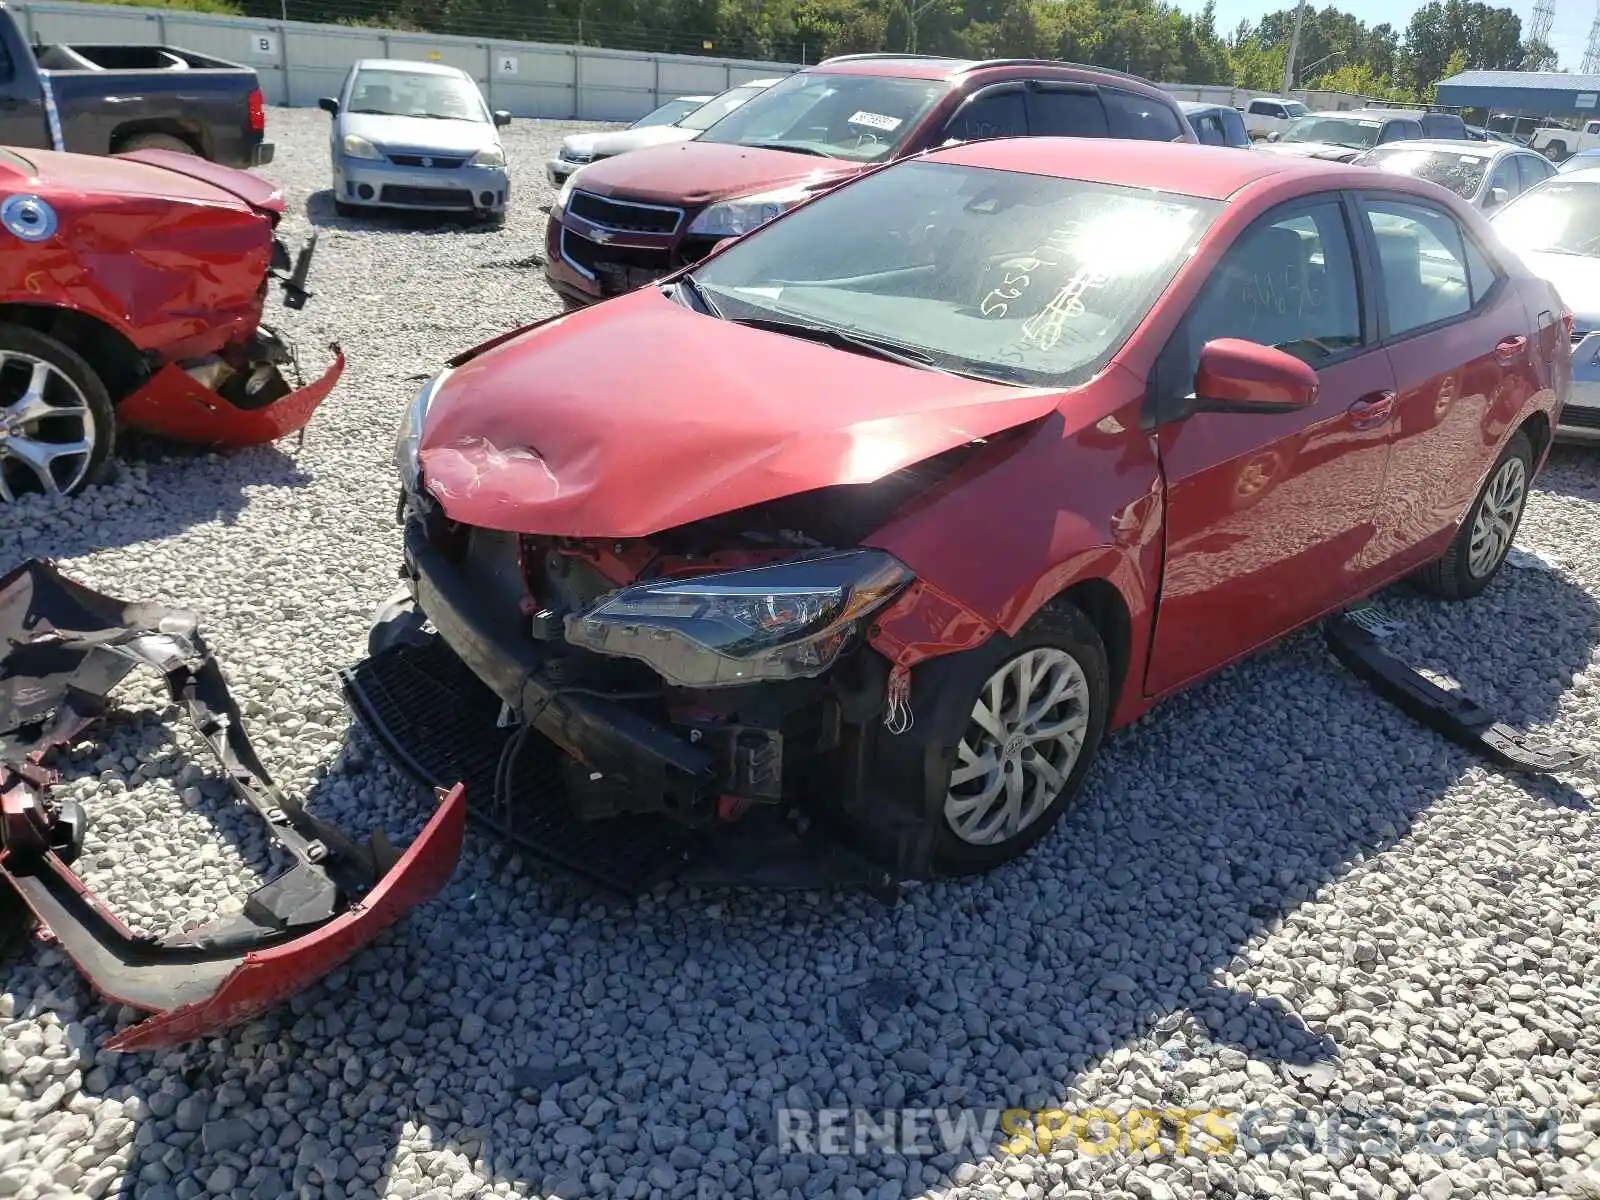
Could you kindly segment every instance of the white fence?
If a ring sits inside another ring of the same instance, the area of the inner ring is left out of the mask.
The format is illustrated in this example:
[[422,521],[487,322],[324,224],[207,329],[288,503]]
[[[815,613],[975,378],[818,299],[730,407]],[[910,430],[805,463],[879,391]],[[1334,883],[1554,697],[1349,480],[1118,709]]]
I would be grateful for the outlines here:
[[713,94],[750,79],[793,72],[798,65],[424,34],[119,6],[25,1],[8,6],[32,40],[43,43],[165,43],[250,66],[257,72],[267,103],[310,107],[323,95],[335,94],[350,65],[358,59],[394,57],[447,63],[466,70],[477,79],[491,108],[504,109],[518,116],[630,122],[667,99],[683,94]]
[[[335,93],[350,65],[358,59],[394,57],[451,63],[473,74],[491,106],[520,116],[630,122],[672,96],[715,93],[746,80],[795,71],[798,65],[427,34],[150,9],[46,0],[21,0],[9,6],[31,39],[38,42],[163,43],[246,64],[256,70],[268,103],[310,107],[321,96]],[[1171,84],[1161,86],[1181,98],[1239,105],[1260,92],[1222,86]],[[1312,108],[1357,108],[1363,100],[1340,93],[1296,92]]]

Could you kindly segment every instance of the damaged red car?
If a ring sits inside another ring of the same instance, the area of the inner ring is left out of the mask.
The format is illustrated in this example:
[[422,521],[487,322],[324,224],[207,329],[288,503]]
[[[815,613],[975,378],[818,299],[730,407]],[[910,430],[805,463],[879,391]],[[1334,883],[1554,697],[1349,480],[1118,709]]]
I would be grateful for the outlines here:
[[373,630],[373,656],[347,674],[354,702],[402,762],[439,784],[465,777],[478,814],[529,849],[622,884],[719,862],[708,878],[737,878],[783,830],[895,879],[985,870],[1028,850],[1076,798],[1104,735],[1241,656],[1407,575],[1446,599],[1474,596],[1502,567],[1571,378],[1562,302],[1494,240],[1480,215],[1439,188],[1395,175],[1192,145],[1041,139],[971,143],[872,171],[648,288],[493,341],[453,360],[414,399],[397,443],[405,534],[403,588]]
[[314,239],[294,259],[274,232],[285,209],[282,190],[252,174],[170,151],[146,150],[106,157],[0,148],[0,499],[26,492],[74,493],[96,479],[112,454],[118,429],[135,429],[222,449],[266,442],[302,430],[342,373],[344,359],[335,345],[333,362],[314,383],[301,384],[294,350],[261,320],[270,278],[282,281],[287,307],[303,307]]

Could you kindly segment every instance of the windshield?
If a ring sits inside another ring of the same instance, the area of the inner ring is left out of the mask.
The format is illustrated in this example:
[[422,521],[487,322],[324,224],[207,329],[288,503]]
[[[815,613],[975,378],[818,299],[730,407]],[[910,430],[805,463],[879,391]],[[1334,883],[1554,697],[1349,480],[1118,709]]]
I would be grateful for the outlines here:
[[681,119],[704,105],[707,101],[695,98],[679,98],[667,102],[633,123],[631,128],[671,125],[678,123]]
[[1289,101],[1284,103],[1283,107],[1288,117],[1292,119],[1302,117],[1308,114],[1310,111],[1306,105],[1298,102]]
[[698,131],[707,129],[767,90],[763,85],[744,85],[726,91],[698,108],[677,123],[683,128]]
[[1499,210],[1491,217],[1502,240],[1514,250],[1600,257],[1600,182],[1551,181],[1538,185]]
[[1411,149],[1398,146],[1375,149],[1358,160],[1359,164],[1427,180],[1445,187],[1462,197],[1470,199],[1477,193],[1491,161],[1490,156],[1456,151]]
[[781,149],[866,162],[889,158],[932,105],[949,90],[947,83],[940,81],[803,71],[784,80],[703,135],[699,141]]
[[873,174],[821,197],[724,249],[691,276],[725,318],[796,321],[898,346],[944,370],[1029,386],[1068,386],[1093,376],[1136,328],[1222,206],[1218,203],[1167,193],[1023,173],[914,161]]
[[1324,143],[1351,148],[1368,148],[1376,145],[1380,129],[1379,122],[1312,115],[1299,118],[1281,136],[1283,142],[1307,142]]
[[353,81],[351,99],[347,111],[353,113],[486,122],[489,117],[475,84],[462,76],[384,69],[361,70]]

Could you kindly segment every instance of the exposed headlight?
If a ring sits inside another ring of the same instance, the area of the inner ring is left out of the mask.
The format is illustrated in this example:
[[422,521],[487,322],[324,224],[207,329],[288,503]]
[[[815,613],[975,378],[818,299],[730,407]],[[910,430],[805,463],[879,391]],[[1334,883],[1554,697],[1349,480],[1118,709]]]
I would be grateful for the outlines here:
[[803,187],[790,187],[714,203],[699,214],[690,225],[687,233],[716,237],[739,236],[763,225],[809,198],[813,194]]
[[559,152],[559,157],[564,161],[576,164],[585,164],[591,161],[593,157],[592,145],[584,143],[575,143],[564,141]]
[[558,215],[564,212],[574,188],[574,184],[579,172],[573,172],[563,184],[551,209],[551,215]]
[[503,168],[507,162],[503,149],[497,145],[480,150],[468,160],[468,166],[487,168]]
[[569,643],[603,654],[634,658],[647,663],[669,683],[685,687],[707,688],[817,676],[828,670],[857,636],[862,618],[884,605],[914,577],[911,571],[892,556],[877,550],[856,550],[805,560],[680,580],[636,585],[608,595],[589,611],[567,616],[564,626]]
[[399,428],[393,455],[395,466],[407,493],[418,492],[420,484],[420,465],[418,461],[420,442],[428,409],[437,390],[452,371],[446,368],[426,382],[404,411]]
[[345,156],[358,159],[375,160],[383,158],[382,153],[368,140],[355,134],[345,134],[342,140],[342,151]]

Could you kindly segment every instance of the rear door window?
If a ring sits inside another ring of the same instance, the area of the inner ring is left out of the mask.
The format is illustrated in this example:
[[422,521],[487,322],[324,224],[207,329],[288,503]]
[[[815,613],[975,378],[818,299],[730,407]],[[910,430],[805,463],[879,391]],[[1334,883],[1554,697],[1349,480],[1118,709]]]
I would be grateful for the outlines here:
[[1191,114],[1188,119],[1198,139],[1204,144],[1220,146],[1227,144],[1225,135],[1217,115],[1213,113]]
[[1029,133],[1035,136],[1104,137],[1108,135],[1108,119],[1099,94],[1092,88],[1081,88],[1045,81],[1037,81],[1030,88],[1027,95]]
[[1114,88],[1101,88],[1100,92],[1104,105],[1110,136],[1119,138],[1170,141],[1182,139],[1184,131],[1172,106],[1158,99]]
[[966,141],[984,140],[989,138],[1023,136],[1028,132],[1028,117],[1022,87],[1015,86],[979,94],[961,108],[947,127],[946,137]]

